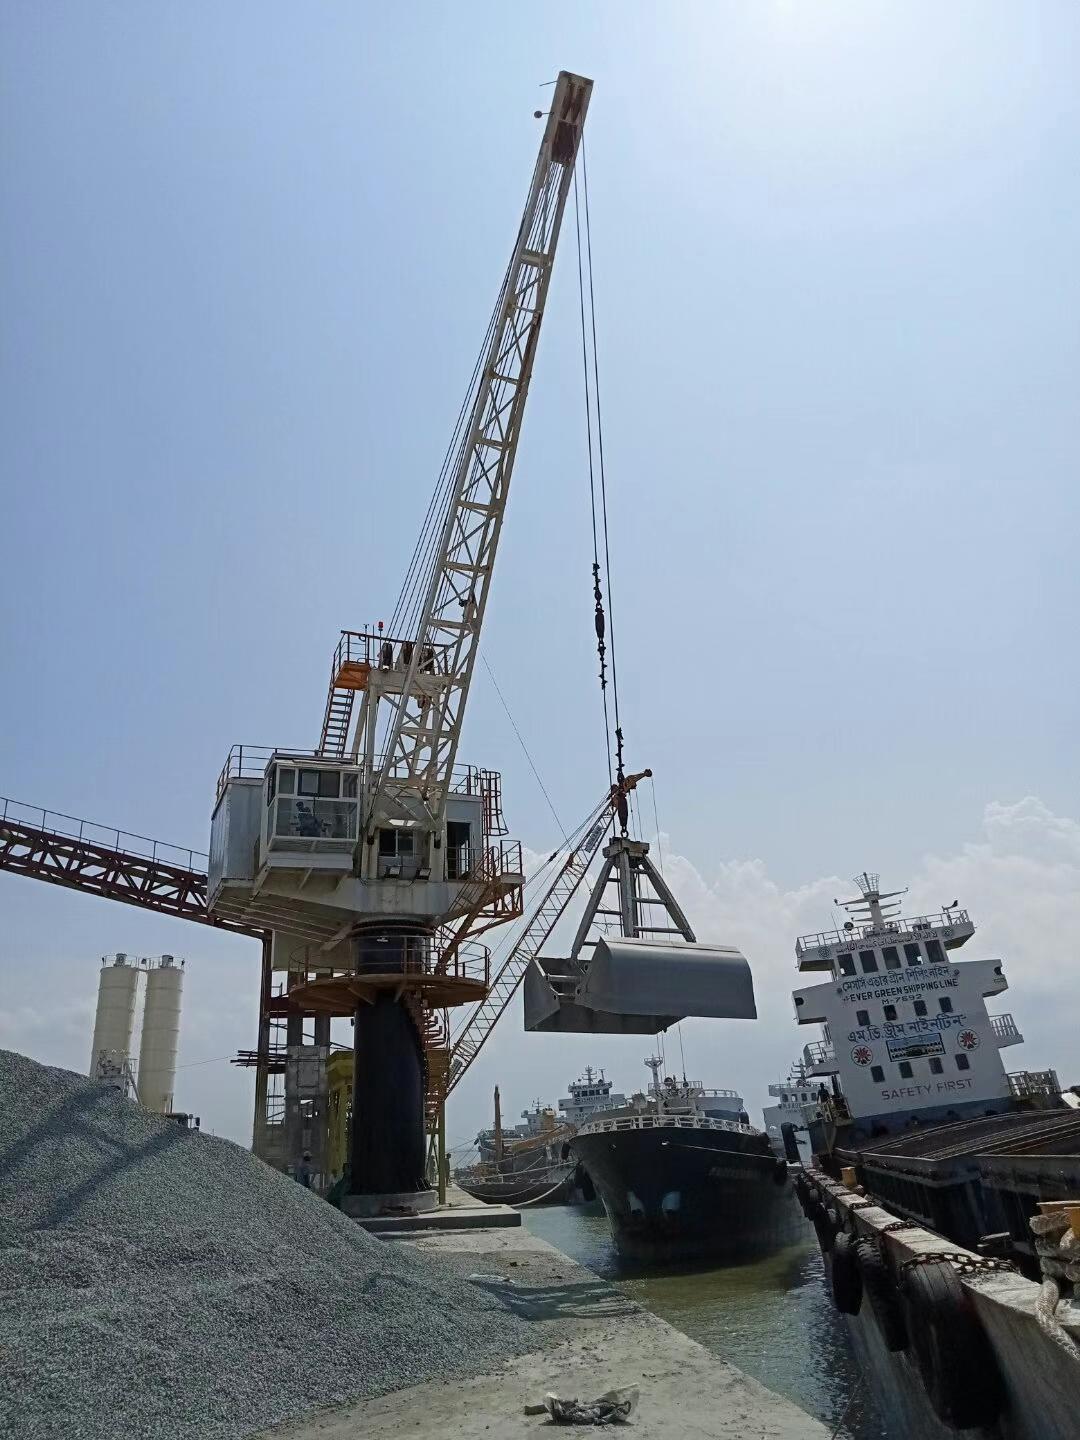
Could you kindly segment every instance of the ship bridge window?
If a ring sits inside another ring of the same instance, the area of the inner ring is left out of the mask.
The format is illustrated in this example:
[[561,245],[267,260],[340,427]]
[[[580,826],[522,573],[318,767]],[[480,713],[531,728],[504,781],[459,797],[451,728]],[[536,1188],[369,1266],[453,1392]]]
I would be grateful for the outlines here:
[[884,1072],[882,1067],[876,1065],[871,1067],[871,1079],[876,1083],[882,1083],[884,1079]]
[[854,956],[850,954],[839,956],[838,964],[840,972],[845,975],[853,975],[856,973]]
[[901,968],[901,964],[897,948],[893,946],[888,946],[883,948],[883,956],[886,970],[896,970]]
[[951,998],[947,997],[941,997],[939,1000],[939,1006],[942,1013],[951,1013],[953,1010],[953,1004]]
[[929,1067],[932,1074],[939,1075],[943,1073],[943,1065],[941,1060],[936,1057],[931,1057],[929,1061]]
[[925,1001],[921,1000],[914,1000],[914,1012],[917,1017],[925,1017],[927,1014],[927,1006]]
[[895,1005],[891,1004],[884,1004],[884,1016],[886,1021],[895,1021],[897,1018],[897,1010]]
[[913,1069],[911,1063],[907,1061],[901,1061],[898,1068],[901,1078],[908,1079],[912,1078],[913,1074]]
[[909,943],[904,945],[904,950],[907,963],[910,966],[916,966],[922,963],[920,948],[917,943]]
[[857,1024],[864,1027],[870,1025],[869,1012],[866,1010],[857,1010]]
[[959,1053],[955,1056],[957,1070],[965,1071],[970,1069],[970,1058],[965,1054]]
[[933,963],[945,963],[946,957],[941,942],[936,939],[929,939],[925,942],[928,959]]
[[862,968],[865,973],[870,973],[877,972],[878,966],[876,955],[874,950],[865,950],[859,952],[859,958]]

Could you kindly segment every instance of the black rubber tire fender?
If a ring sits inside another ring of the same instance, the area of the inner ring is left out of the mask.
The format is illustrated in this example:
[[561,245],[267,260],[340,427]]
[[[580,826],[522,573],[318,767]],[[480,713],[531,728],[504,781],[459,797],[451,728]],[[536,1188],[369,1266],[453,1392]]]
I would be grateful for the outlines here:
[[813,1192],[809,1181],[803,1173],[799,1173],[796,1177],[794,1184],[795,1193],[804,1217],[809,1218],[809,1204]]
[[777,1160],[775,1166],[772,1177],[774,1183],[779,1187],[781,1187],[786,1184],[788,1177],[788,1165],[786,1160]]
[[810,1199],[808,1210],[808,1217],[815,1231],[819,1245],[823,1253],[829,1253],[832,1249],[838,1226],[833,1217],[820,1200]]
[[940,1261],[911,1267],[904,1273],[901,1291],[911,1351],[931,1407],[945,1426],[958,1430],[994,1424],[1004,1405],[1004,1394],[998,1365],[973,1305],[951,1263]]
[[886,1349],[893,1353],[906,1350],[909,1340],[903,1305],[894,1276],[877,1242],[864,1238],[855,1242],[855,1253],[861,1276],[863,1293],[868,1300]]
[[840,1313],[853,1316],[859,1314],[863,1296],[862,1273],[859,1264],[854,1237],[846,1232],[836,1234],[832,1249],[831,1268],[831,1287],[834,1304]]

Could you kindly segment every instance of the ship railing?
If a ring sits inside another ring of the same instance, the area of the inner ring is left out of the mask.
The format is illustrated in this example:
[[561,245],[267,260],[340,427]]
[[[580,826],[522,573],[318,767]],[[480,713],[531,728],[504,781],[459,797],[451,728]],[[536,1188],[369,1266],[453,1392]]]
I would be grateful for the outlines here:
[[671,1128],[694,1130],[706,1129],[753,1135],[757,1133],[753,1127],[730,1121],[701,1116],[662,1114],[642,1114],[604,1119],[590,1119],[579,1129],[578,1134],[612,1133],[626,1131]]
[[808,954],[840,945],[847,945],[860,940],[878,940],[887,936],[890,940],[910,935],[916,938],[930,934],[949,932],[972,923],[967,911],[959,908],[931,915],[887,921],[880,925],[870,923],[855,926],[850,930],[832,930],[800,936],[796,941],[796,957],[799,962]]
[[1061,1088],[1057,1074],[1053,1069],[1043,1071],[1031,1071],[1011,1072],[1007,1076],[1012,1094],[1016,1097],[1022,1099],[1044,1097],[1054,1098],[1061,1094]]
[[1020,1041],[1023,1037],[1011,1012],[990,1017],[991,1030],[997,1040]]

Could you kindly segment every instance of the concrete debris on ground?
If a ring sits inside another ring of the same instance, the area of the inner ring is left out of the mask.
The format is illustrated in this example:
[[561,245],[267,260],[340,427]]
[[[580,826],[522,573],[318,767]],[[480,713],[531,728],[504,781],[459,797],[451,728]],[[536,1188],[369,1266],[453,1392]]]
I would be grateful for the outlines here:
[[368,1398],[427,1381],[473,1376],[537,1347],[536,1328],[485,1288],[469,1284],[439,1257],[374,1238],[313,1194],[236,1146],[149,1113],[108,1087],[0,1049],[0,1436],[34,1440],[105,1440],[168,1436],[172,1440],[234,1440],[327,1405]]

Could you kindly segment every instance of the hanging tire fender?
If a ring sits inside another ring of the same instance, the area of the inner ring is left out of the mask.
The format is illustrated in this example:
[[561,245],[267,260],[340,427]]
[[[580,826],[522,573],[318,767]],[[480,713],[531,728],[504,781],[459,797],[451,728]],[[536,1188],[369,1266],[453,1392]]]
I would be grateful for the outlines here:
[[1003,1410],[1004,1394],[997,1362],[971,1300],[952,1265],[945,1261],[933,1261],[908,1267],[903,1273],[901,1290],[905,1320],[912,1355],[933,1412],[948,1427],[959,1430],[993,1424]]
[[834,1303],[840,1313],[853,1316],[859,1314],[863,1296],[862,1272],[859,1264],[854,1236],[842,1231],[834,1237],[831,1261],[831,1287]]
[[861,1277],[863,1294],[867,1298],[886,1349],[894,1353],[906,1350],[909,1341],[903,1305],[894,1275],[877,1242],[864,1238],[855,1242],[855,1254]]
[[811,1199],[808,1206],[808,1217],[815,1231],[819,1245],[823,1253],[829,1253],[832,1249],[838,1227],[836,1222],[831,1214],[819,1199]]

